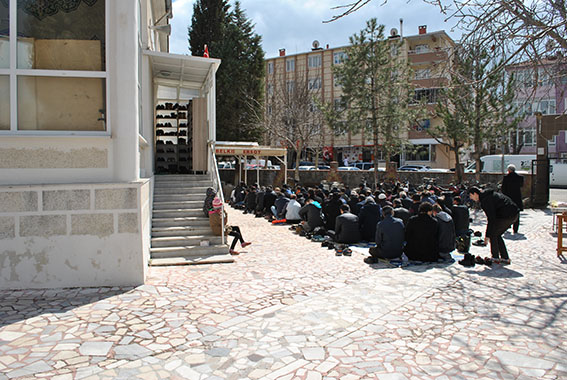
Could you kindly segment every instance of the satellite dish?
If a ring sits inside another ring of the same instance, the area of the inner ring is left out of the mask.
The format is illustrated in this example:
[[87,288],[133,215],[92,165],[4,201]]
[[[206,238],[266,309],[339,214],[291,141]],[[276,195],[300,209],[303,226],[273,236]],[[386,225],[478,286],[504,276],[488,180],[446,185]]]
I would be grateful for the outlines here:
[[398,30],[396,28],[392,28],[390,32],[390,35],[393,37],[398,36]]
[[320,45],[319,41],[318,40],[314,40],[312,43],[313,50],[314,49],[318,49]]

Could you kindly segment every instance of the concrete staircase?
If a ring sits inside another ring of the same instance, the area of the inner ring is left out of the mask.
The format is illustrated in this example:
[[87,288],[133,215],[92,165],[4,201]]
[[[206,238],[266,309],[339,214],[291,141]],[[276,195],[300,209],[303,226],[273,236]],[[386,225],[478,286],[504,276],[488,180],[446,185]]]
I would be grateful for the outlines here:
[[[221,237],[213,235],[208,220],[202,213],[202,208],[207,188],[212,186],[212,181],[208,175],[155,175],[152,223],[151,256],[150,265],[157,266],[222,263],[229,263],[235,261],[228,252],[228,246],[222,243]],[[201,241],[208,241],[210,246],[201,246]]]

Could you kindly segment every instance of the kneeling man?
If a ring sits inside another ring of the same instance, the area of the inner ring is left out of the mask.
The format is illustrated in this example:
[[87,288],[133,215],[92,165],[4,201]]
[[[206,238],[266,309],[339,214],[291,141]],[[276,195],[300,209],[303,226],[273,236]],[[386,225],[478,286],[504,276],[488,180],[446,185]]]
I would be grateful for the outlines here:
[[364,262],[369,263],[369,264],[378,262],[379,258],[388,259],[398,258],[402,256],[404,240],[404,224],[401,219],[393,217],[394,212],[392,207],[386,205],[382,210],[383,218],[384,219],[377,224],[375,237],[377,246],[369,249],[371,256],[364,259]]

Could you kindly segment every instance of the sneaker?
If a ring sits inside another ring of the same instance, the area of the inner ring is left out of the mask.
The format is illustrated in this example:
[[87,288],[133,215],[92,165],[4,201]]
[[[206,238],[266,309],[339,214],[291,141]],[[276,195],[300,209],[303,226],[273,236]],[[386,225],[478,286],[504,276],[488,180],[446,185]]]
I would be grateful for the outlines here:
[[336,250],[335,255],[338,256],[342,256],[343,254],[342,250]]
[[239,252],[238,252],[234,250],[230,249],[229,252],[231,255],[239,255]]
[[246,248],[245,247],[252,244],[252,242],[244,242],[241,244],[242,248]]
[[352,256],[352,250],[350,248],[346,248],[345,250],[344,248],[343,255],[346,256]]

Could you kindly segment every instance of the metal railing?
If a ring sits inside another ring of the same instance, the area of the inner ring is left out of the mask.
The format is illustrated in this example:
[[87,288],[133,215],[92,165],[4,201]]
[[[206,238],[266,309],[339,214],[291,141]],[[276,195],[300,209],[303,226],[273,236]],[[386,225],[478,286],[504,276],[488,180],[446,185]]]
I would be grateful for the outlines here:
[[222,185],[218,168],[215,151],[215,141],[209,140],[208,144],[209,154],[209,166],[212,172],[213,187],[217,193],[217,195],[221,201],[221,243],[225,245],[226,239],[224,232],[224,226],[225,222],[224,213],[224,207],[225,203],[224,196],[222,189]]

